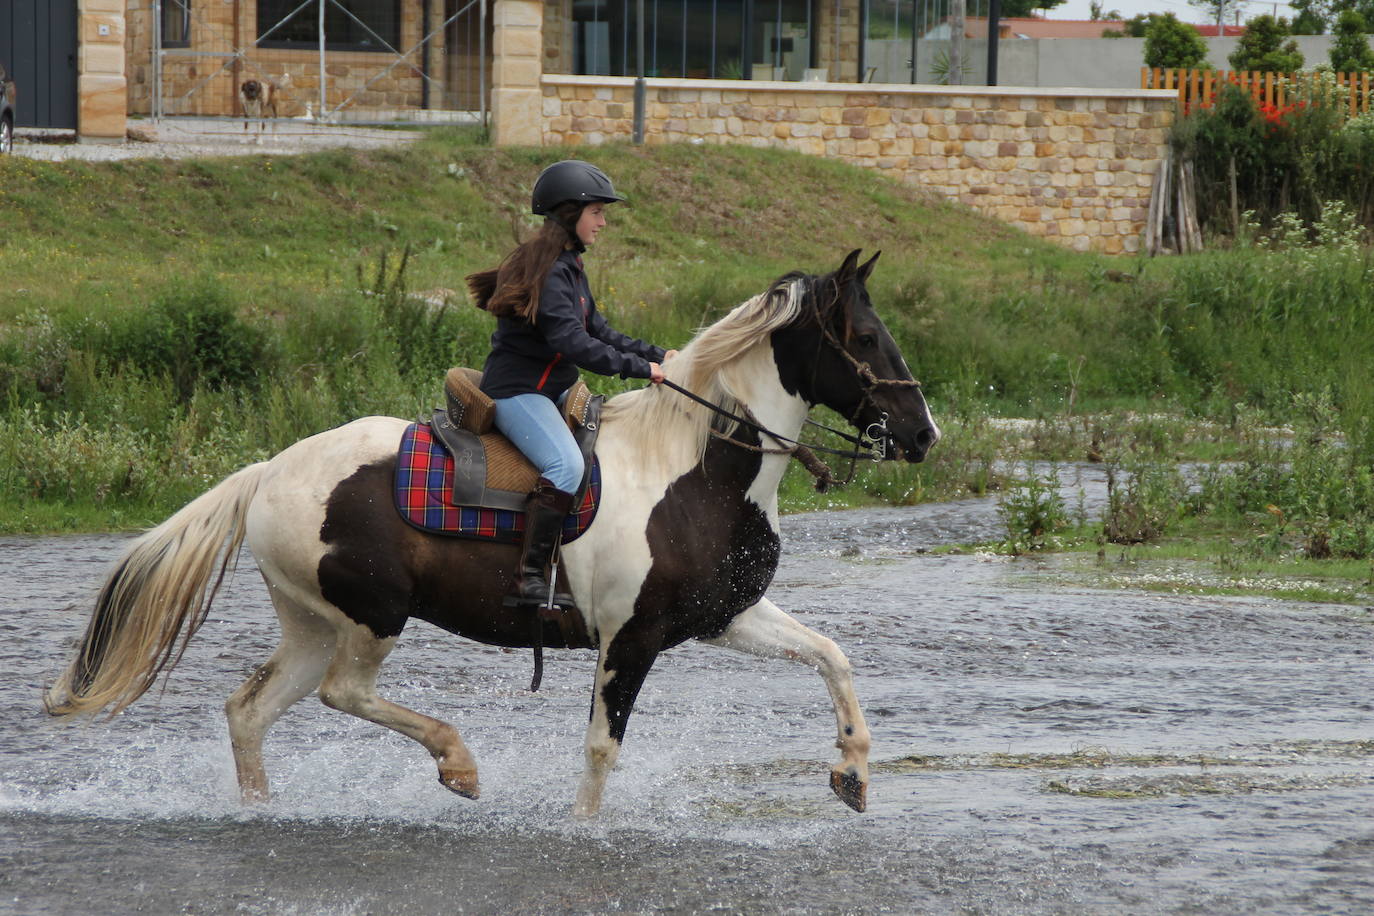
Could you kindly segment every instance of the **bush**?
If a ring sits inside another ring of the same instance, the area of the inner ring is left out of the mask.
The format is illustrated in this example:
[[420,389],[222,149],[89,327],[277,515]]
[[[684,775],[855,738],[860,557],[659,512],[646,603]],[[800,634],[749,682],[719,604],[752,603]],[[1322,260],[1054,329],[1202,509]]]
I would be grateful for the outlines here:
[[198,385],[214,389],[237,388],[254,389],[269,366],[267,337],[263,330],[242,320],[226,289],[214,280],[204,279],[171,284],[145,308],[127,309],[114,315],[107,323],[82,322],[72,330],[71,349],[99,353],[111,371],[127,365],[149,375],[164,375],[171,379],[179,397],[188,400]]
[[1069,526],[1069,518],[1063,498],[1059,493],[1056,469],[1052,467],[1043,477],[1028,463],[1026,479],[1011,486],[999,497],[998,512],[1007,530],[1007,537],[1003,547],[1014,555],[1049,547],[1051,536]]
[[1374,50],[1371,50],[1366,34],[1368,27],[1364,17],[1351,8],[1340,13],[1334,32],[1334,41],[1329,52],[1332,70],[1344,73],[1374,71]]
[[1368,451],[1353,444],[1341,431],[1352,422],[1337,409],[1331,392],[1293,396],[1290,402],[1293,436],[1291,444],[1269,446],[1237,465],[1214,468],[1204,475],[1197,502],[1208,511],[1226,517],[1252,519],[1259,530],[1267,532],[1258,539],[1267,554],[1276,554],[1286,549],[1297,550],[1316,560],[1329,557],[1364,558],[1374,555],[1374,464]]
[[1189,69],[1206,66],[1207,46],[1199,33],[1193,26],[1179,21],[1173,13],[1150,16],[1144,32],[1144,62],[1147,67]]
[[1337,84],[1331,71],[1318,70],[1285,82],[1286,105],[1260,104],[1234,81],[1222,86],[1212,107],[1200,108],[1175,121],[1170,138],[1176,154],[1194,163],[1198,217],[1203,229],[1216,233],[1240,232],[1239,213],[1252,211],[1262,225],[1267,226],[1281,214],[1293,210],[1308,224],[1318,220],[1326,201],[1344,201],[1363,223],[1374,221],[1374,158],[1374,118],[1347,119],[1349,90]]
[[1152,542],[1162,537],[1179,517],[1186,503],[1187,487],[1177,470],[1169,465],[1147,461],[1132,461],[1124,465],[1110,463],[1106,466],[1108,499],[1103,518],[1103,534],[1108,542],[1118,544],[1136,544]]
[[1227,58],[1234,70],[1282,73],[1293,73],[1302,69],[1304,60],[1296,42],[1290,38],[1285,44],[1283,39],[1291,36],[1291,28],[1288,20],[1265,14],[1250,20],[1236,50]]

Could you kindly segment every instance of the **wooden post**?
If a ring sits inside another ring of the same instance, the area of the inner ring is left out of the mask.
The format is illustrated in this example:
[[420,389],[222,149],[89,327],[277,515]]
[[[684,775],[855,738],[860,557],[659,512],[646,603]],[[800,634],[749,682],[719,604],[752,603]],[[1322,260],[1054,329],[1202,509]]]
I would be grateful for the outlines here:
[[1228,158],[1228,167],[1230,206],[1233,238],[1238,236],[1240,220],[1238,205],[1238,194],[1236,164],[1234,154]]

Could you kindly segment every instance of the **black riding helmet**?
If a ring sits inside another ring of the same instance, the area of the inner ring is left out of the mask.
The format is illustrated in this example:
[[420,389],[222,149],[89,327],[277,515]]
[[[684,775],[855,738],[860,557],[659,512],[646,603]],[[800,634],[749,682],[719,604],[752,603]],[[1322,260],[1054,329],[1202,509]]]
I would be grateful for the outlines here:
[[610,203],[625,200],[622,196],[616,193],[608,176],[596,166],[580,160],[564,160],[551,165],[543,170],[534,184],[531,201],[532,212],[537,215],[548,215],[559,204],[570,201],[581,204],[596,202]]

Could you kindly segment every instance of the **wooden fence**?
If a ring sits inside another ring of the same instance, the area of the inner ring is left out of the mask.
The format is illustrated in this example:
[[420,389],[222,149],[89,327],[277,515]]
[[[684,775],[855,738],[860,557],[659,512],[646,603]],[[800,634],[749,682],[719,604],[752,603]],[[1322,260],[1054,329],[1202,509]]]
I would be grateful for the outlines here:
[[[1141,88],[1177,90],[1181,113],[1188,113],[1199,107],[1209,107],[1222,86],[1231,81],[1251,93],[1260,104],[1285,105],[1291,82],[1299,75],[1253,71],[1141,68]],[[1334,74],[1339,85],[1350,89],[1348,103],[1351,116],[1369,111],[1374,100],[1374,75],[1364,72]]]

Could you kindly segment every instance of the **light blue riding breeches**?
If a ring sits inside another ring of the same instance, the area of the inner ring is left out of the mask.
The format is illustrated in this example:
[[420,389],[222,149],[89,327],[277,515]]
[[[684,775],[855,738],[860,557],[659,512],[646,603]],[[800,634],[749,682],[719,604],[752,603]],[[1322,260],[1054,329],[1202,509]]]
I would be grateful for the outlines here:
[[558,406],[545,395],[534,393],[527,393],[508,398],[495,399],[495,426],[531,461],[541,476],[547,479],[559,490],[572,494],[580,485],[584,472],[583,458]]

